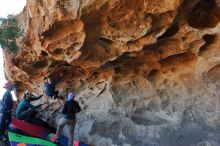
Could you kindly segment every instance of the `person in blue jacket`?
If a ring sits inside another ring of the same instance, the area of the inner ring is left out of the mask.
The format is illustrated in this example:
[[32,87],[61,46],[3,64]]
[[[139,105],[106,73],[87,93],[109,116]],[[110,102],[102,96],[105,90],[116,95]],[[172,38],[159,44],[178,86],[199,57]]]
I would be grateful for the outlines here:
[[38,100],[44,96],[42,95],[41,95],[37,97],[32,94],[33,93],[28,90],[26,90],[23,98],[19,104],[16,113],[16,117],[19,119],[32,124],[39,125],[46,129],[51,133],[55,133],[57,129],[51,126],[46,122],[42,120],[41,119],[36,117],[38,110],[43,104],[33,105],[29,102]]
[[46,83],[45,81],[44,86],[46,95],[52,98],[52,99],[56,99],[58,97],[59,91],[56,90],[56,86],[57,84],[61,79],[61,77],[57,78],[57,80],[53,81],[52,81],[51,77],[47,77],[46,79]]
[[24,94],[24,96],[22,100],[20,102],[17,109],[16,113],[16,117],[21,120],[27,121],[28,122],[34,118],[37,113],[37,109],[43,105],[44,104],[40,104],[35,106],[30,103],[32,101],[38,100],[38,99],[42,98],[43,95],[41,95],[37,97],[32,94],[29,90],[26,90]]
[[5,132],[8,127],[8,126],[11,122],[12,118],[13,100],[11,92],[12,91],[14,90],[14,84],[10,82],[9,82],[5,84],[3,88],[7,89],[6,90],[6,91],[3,96],[1,103],[1,108],[2,116],[0,120],[0,140],[6,141],[6,137]]

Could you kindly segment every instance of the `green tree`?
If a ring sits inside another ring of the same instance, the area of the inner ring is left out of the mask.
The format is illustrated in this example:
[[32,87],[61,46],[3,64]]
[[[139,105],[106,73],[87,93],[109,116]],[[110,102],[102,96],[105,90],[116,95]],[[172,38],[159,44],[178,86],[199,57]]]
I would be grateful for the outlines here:
[[5,49],[9,49],[9,50],[14,52],[18,51],[19,48],[18,47],[16,43],[16,38],[19,38],[22,34],[22,30],[19,28],[17,20],[11,15],[6,19],[1,19],[0,22],[0,43],[2,48]]

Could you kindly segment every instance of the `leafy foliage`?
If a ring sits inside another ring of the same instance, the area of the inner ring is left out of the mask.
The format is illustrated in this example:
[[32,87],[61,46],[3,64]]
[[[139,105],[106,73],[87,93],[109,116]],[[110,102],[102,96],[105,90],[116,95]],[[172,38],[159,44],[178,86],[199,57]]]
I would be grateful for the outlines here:
[[5,49],[9,49],[9,50],[14,52],[18,51],[19,48],[18,47],[16,43],[16,38],[19,38],[22,34],[22,30],[19,28],[17,20],[15,19],[10,15],[7,19],[1,19],[0,22],[0,43],[2,48]]

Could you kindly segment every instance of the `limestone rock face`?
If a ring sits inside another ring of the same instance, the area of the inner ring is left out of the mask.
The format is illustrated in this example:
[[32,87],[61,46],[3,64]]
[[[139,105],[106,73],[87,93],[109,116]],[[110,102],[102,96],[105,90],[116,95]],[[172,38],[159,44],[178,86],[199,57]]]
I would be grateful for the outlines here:
[[48,76],[54,79],[63,76],[57,87],[60,92],[60,99],[52,100],[45,96],[40,102],[48,103],[42,108],[41,117],[55,125],[60,116],[60,110],[68,92],[73,91],[78,95],[76,99],[80,104],[83,110],[77,116],[76,138],[98,146],[210,146],[220,146],[220,140],[220,23],[220,2],[215,0],[114,0],[28,0],[27,5],[18,17],[25,34],[18,42],[21,49],[17,55],[4,51],[5,67],[5,72],[8,79],[17,82],[16,93],[21,100],[24,89],[29,89],[38,94],[43,94],[43,78]]

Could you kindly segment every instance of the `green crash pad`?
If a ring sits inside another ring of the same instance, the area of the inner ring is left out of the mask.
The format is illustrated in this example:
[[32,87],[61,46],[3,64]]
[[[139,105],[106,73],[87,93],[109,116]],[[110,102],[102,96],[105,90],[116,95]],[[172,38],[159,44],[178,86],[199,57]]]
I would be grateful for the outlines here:
[[38,138],[31,137],[27,136],[20,135],[9,131],[8,133],[9,139],[11,146],[14,146],[14,143],[23,143],[27,145],[27,146],[30,145],[37,145],[52,146],[57,146],[57,145],[51,142]]

